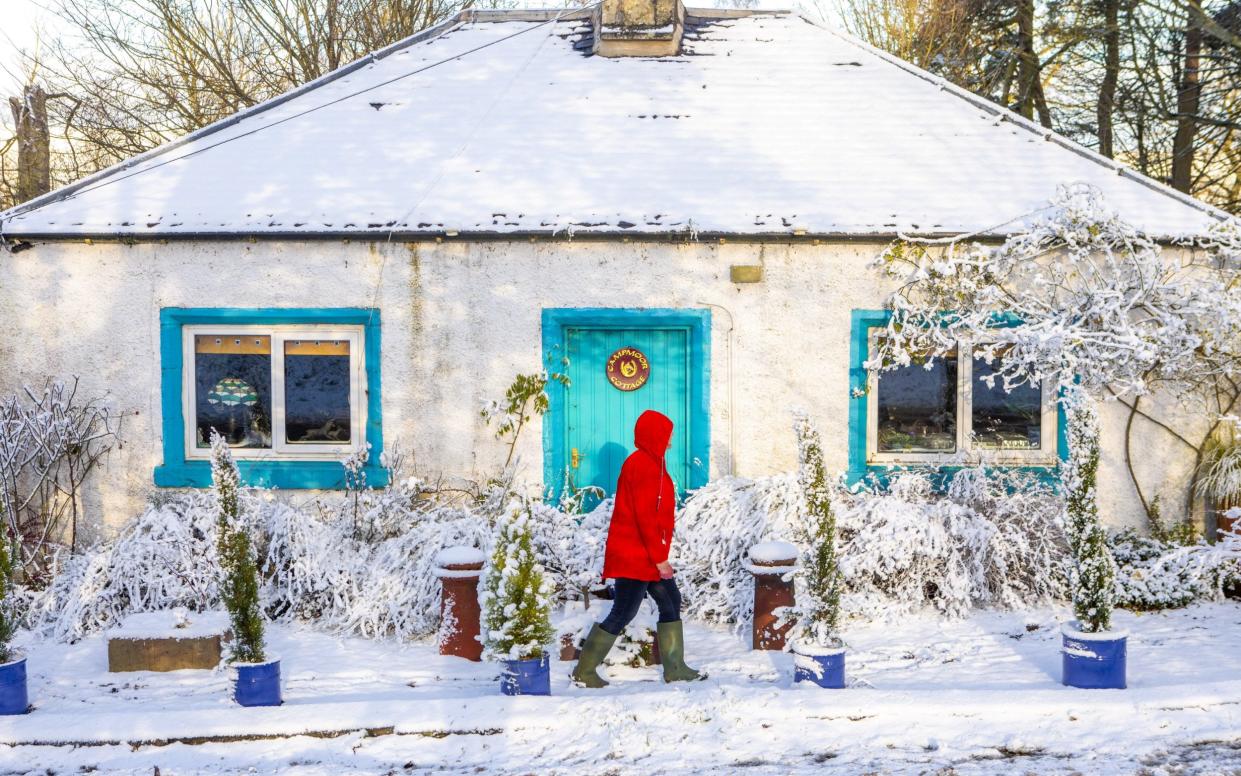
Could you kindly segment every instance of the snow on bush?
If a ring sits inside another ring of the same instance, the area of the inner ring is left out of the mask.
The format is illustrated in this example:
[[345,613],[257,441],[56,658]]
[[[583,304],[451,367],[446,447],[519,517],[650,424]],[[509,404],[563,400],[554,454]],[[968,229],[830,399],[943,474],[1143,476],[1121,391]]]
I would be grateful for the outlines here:
[[[977,605],[1019,609],[1064,597],[1066,545],[1060,521],[1063,507],[1052,486],[1020,472],[967,469],[948,477],[946,491],[938,493],[933,484],[945,475],[931,470],[894,473],[885,489],[875,485],[834,493],[833,509],[837,517],[837,546],[843,582],[842,611],[847,616],[887,618],[929,606],[950,616],[962,616]],[[752,616],[753,580],[743,563],[748,549],[760,541],[795,538],[805,521],[794,473],[759,479],[722,478],[700,489],[687,502],[678,523],[677,565],[689,616],[725,622],[747,623]]]
[[840,553],[845,588],[844,607],[848,613],[870,617],[890,616],[929,606],[951,616],[963,616],[973,607],[1025,608],[1063,597],[1067,547],[1061,526],[1063,507],[1052,486],[1022,472],[975,469],[966,469],[952,475],[943,494],[934,491],[935,472],[902,472],[892,477],[887,492],[874,488],[846,494],[837,508],[842,542]]
[[[1017,474],[969,469],[955,474],[942,494],[932,487],[936,472],[904,472],[893,476],[886,491],[876,487],[834,492],[838,550],[846,595],[842,600],[844,615],[893,616],[927,605],[956,616],[975,606],[1022,607],[1063,595],[1064,538],[1057,521],[1062,506],[1049,487]],[[295,507],[283,493],[243,490],[262,573],[261,604],[271,619],[311,621],[330,631],[372,637],[422,637],[438,629],[440,584],[434,573],[436,553],[456,545],[490,550],[500,507],[494,494],[451,496],[414,478],[393,476],[388,488],[327,496]],[[66,560],[49,587],[22,597],[28,624],[45,635],[68,641],[117,624],[128,614],[184,606],[196,612],[219,606],[215,499],[209,492],[192,491],[163,496],[110,541]],[[718,479],[689,496],[678,519],[675,565],[685,598],[685,617],[728,622],[749,622],[753,598],[752,578],[744,564],[750,548],[761,541],[794,539],[806,519],[795,472],[751,480],[733,477]],[[584,515],[561,511],[537,501],[528,502],[532,540],[554,600],[586,602],[585,593],[597,584],[612,506],[608,500]]]
[[1210,544],[1200,537],[1169,535],[1142,536],[1131,530],[1123,530],[1109,536],[1109,544],[1117,565],[1116,594],[1117,605],[1132,610],[1153,610],[1182,607],[1199,600],[1218,600],[1223,597],[1225,588],[1241,580],[1241,536],[1231,532],[1222,534],[1218,542]]
[[794,527],[805,520],[796,473],[785,473],[767,477],[748,479],[729,476],[712,481],[692,494],[677,517],[676,536],[673,546],[673,564],[677,570],[677,580],[683,594],[683,616],[725,622],[748,622],[752,614],[753,598],[753,579],[744,562],[751,547],[759,542],[792,537]]
[[536,549],[550,581],[560,597],[567,600],[581,600],[589,606],[590,591],[601,584],[604,549],[612,511],[613,500],[609,498],[603,501],[591,511],[584,514],[561,510],[541,502],[531,503],[531,529]]
[[1116,587],[1116,604],[1120,607],[1133,610],[1154,610],[1186,606],[1199,598],[1210,597],[1214,586],[1202,575],[1200,566],[1194,563],[1178,562],[1173,560],[1181,546],[1140,535],[1128,528],[1109,536],[1109,545],[1117,566]]
[[[368,523],[360,530],[350,498],[320,500],[316,512],[295,508],[272,493],[245,489],[242,496],[254,503],[246,510],[255,536],[262,578],[260,597],[264,610],[274,619],[311,620],[332,631],[369,636],[417,637],[432,633],[438,625],[439,583],[433,572],[435,553],[454,545],[485,547],[491,538],[491,521],[483,514],[426,499],[417,481],[407,480],[383,492],[375,491],[367,498],[383,502],[380,516],[373,503],[366,506]],[[70,558],[45,590],[24,593],[27,622],[33,629],[60,640],[72,640],[117,624],[130,613],[182,606],[198,611],[219,606],[215,497],[209,492],[190,491],[161,500],[124,528],[116,539]]]
[[479,599],[482,610],[482,639],[490,659],[524,660],[540,658],[545,654],[555,635],[550,619],[552,603],[552,591],[534,547],[531,525],[533,517],[529,505],[515,501],[501,520],[495,546],[480,585]]
[[72,641],[90,633],[119,624],[127,614],[182,606],[199,612],[218,604],[218,569],[216,545],[216,508],[214,496],[209,491],[191,491],[150,507],[122,530],[113,541],[72,557],[65,562],[46,589],[26,593],[26,621],[32,629],[58,640]]

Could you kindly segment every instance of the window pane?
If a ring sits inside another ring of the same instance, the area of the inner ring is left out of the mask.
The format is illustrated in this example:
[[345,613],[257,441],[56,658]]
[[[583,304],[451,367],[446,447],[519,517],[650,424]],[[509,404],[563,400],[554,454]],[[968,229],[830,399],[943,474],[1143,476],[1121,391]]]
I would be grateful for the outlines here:
[[1041,386],[1023,385],[1005,393],[1002,380],[997,378],[992,386],[988,386],[986,378],[998,371],[1000,356],[990,364],[978,356],[973,359],[972,402],[972,428],[975,446],[980,448],[1014,450],[1035,450],[1041,448],[1042,392]]
[[209,448],[212,428],[224,435],[230,446],[241,448],[271,448],[271,345],[269,336],[250,334],[195,335],[194,365],[196,392],[195,410],[196,448]]
[[878,450],[882,452],[953,452],[956,448],[957,356],[955,352],[946,357],[936,358],[929,369],[917,360],[909,366],[880,373],[878,380]]
[[286,438],[289,443],[346,444],[350,442],[351,422],[350,399],[350,344],[348,340],[335,341],[289,340],[285,342],[285,419]]

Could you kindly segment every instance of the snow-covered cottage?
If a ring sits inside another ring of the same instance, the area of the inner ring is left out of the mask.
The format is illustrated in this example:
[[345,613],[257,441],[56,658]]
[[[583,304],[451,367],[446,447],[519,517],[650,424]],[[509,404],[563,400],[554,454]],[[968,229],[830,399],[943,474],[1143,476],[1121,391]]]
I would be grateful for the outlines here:
[[[474,478],[497,470],[506,453],[478,411],[523,372],[563,371],[572,385],[552,382],[550,410],[524,432],[518,451],[526,477],[611,488],[640,409],[659,408],[678,424],[670,465],[686,489],[727,474],[755,476],[795,467],[789,408],[806,407],[827,434],[829,464],[856,477],[876,468],[925,462],[948,453],[1023,466],[1053,466],[1064,449],[1061,420],[1051,397],[1029,388],[1004,396],[981,381],[987,365],[968,357],[884,374],[869,390],[863,364],[891,284],[867,265],[897,234],[1005,236],[1048,202],[1059,183],[1086,182],[1147,233],[1168,236],[1197,231],[1221,213],[843,34],[791,13],[688,9],[675,0],[606,0],[597,8],[567,11],[469,11],[285,95],[1,215],[6,255],[0,282],[4,390],[51,375],[78,375],[83,390],[131,414],[94,495],[110,523],[134,514],[153,488],[208,485],[207,436],[212,427],[227,433],[249,481],[284,488],[340,488],[343,457],[369,443],[371,483],[383,480],[377,453],[398,443],[420,470]],[[1144,518],[1124,468],[1122,416],[1105,412],[1101,496],[1107,521],[1140,524]],[[1170,494],[1183,493],[1192,461],[1148,423],[1138,429],[1136,466]]]

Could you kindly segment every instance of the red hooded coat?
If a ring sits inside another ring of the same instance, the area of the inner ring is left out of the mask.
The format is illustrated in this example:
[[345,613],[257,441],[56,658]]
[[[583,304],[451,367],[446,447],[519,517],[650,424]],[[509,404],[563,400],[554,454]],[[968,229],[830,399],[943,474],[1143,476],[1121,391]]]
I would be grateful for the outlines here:
[[606,545],[603,573],[605,579],[625,578],[646,581],[659,581],[660,575],[656,565],[667,560],[674,530],[676,493],[674,484],[667,472],[664,458],[673,429],[672,420],[658,412],[647,409],[636,421],[634,435],[636,449],[623,464],[618,480],[613,511]]

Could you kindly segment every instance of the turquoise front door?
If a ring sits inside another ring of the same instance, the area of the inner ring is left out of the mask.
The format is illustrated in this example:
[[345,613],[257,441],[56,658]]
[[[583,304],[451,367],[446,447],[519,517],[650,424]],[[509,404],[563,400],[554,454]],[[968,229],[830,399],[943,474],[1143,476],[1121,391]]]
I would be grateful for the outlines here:
[[555,385],[550,421],[543,432],[554,436],[544,450],[552,455],[545,468],[551,490],[559,492],[565,481],[565,472],[575,488],[596,487],[608,496],[614,492],[621,465],[634,449],[633,426],[640,413],[651,408],[668,416],[675,423],[672,444],[666,455],[667,469],[681,492],[706,483],[705,427],[705,397],[704,332],[697,311],[687,311],[693,320],[639,312],[610,311],[601,318],[586,311],[575,317],[571,311],[560,311],[565,318],[553,335],[554,347],[564,355],[557,368],[569,377],[569,387]]

